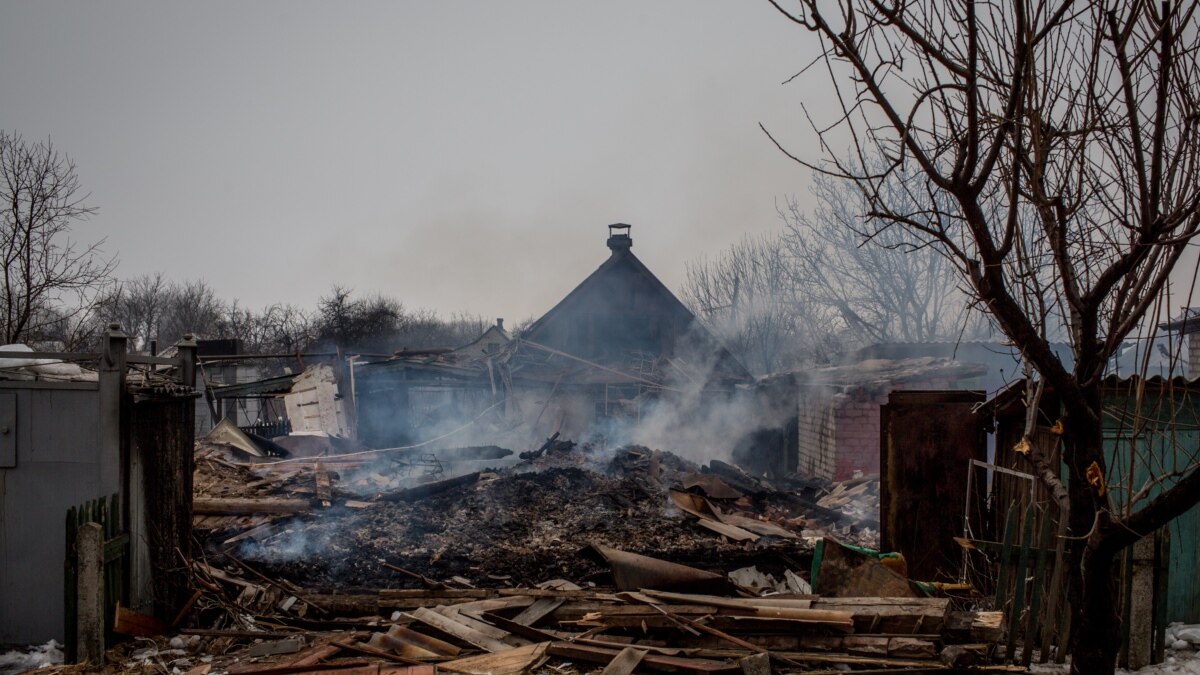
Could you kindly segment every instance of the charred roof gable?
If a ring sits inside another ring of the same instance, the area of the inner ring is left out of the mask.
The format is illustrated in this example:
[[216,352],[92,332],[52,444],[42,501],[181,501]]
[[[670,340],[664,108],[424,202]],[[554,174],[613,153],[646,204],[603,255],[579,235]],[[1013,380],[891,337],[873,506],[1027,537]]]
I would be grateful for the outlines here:
[[606,261],[528,329],[524,339],[586,359],[611,363],[619,361],[634,352],[666,357],[702,355],[712,362],[718,374],[727,378],[749,379],[749,372],[696,319],[693,314],[632,252],[631,225],[619,223],[608,226],[607,245],[611,253]]

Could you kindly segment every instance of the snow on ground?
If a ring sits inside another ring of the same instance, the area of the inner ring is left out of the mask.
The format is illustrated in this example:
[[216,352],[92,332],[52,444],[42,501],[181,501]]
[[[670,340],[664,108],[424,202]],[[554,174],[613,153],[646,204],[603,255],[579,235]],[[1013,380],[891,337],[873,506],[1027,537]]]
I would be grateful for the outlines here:
[[[1167,628],[1166,643],[1167,648],[1165,662],[1133,671],[1117,669],[1117,675],[1200,675],[1200,625],[1186,625],[1172,622]],[[1045,675],[1060,675],[1070,672],[1067,665],[1033,665],[1030,672]]]
[[0,675],[11,675],[52,665],[61,664],[64,659],[60,644],[52,640],[45,644],[18,649],[4,653],[0,653]]

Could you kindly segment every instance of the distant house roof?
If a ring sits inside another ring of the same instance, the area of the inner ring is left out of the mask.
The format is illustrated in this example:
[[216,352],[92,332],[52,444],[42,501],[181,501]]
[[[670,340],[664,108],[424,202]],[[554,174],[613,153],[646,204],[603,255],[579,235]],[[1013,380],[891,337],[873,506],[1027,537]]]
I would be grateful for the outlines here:
[[639,352],[655,357],[663,356],[688,360],[723,379],[749,380],[751,376],[745,367],[707,331],[691,312],[631,251],[632,243],[628,225],[611,225],[607,244],[611,251],[610,257],[551,309],[529,327],[522,340],[561,351],[579,358],[611,364]]
[[455,358],[463,360],[482,357],[509,343],[512,339],[503,326],[503,319],[497,319],[495,324],[489,327],[477,338],[468,344],[455,348],[451,353]]
[[1158,327],[1163,330],[1188,334],[1200,331],[1200,307],[1188,307],[1183,310],[1180,315],[1166,322],[1160,323]]
[[[1102,385],[1106,393],[1133,392],[1141,388],[1152,391],[1169,389],[1179,392],[1190,392],[1194,398],[1196,392],[1200,392],[1200,377],[1190,378],[1179,375],[1168,377],[1157,375],[1143,377],[1139,375],[1121,376],[1110,374],[1103,378]],[[1025,378],[1014,381],[990,397],[980,406],[979,411],[986,414],[1000,414],[1017,409],[1024,410],[1026,405],[1025,396],[1027,387]],[[1047,382],[1043,402],[1053,395],[1053,386]]]
[[934,380],[959,380],[982,376],[988,369],[986,365],[935,357],[921,357],[895,360],[885,359],[869,359],[850,364],[793,371],[764,377],[759,382],[765,385],[789,382],[797,386],[816,387],[825,386],[837,389],[855,389],[880,390],[911,382]]

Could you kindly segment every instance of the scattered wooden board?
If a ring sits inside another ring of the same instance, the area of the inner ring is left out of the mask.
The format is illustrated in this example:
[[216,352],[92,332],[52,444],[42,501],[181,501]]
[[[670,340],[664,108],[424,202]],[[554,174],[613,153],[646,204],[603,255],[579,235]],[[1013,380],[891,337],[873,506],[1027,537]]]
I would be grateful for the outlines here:
[[472,675],[516,675],[536,668],[546,657],[547,649],[550,643],[535,643],[499,652],[486,654],[439,663],[437,669]]

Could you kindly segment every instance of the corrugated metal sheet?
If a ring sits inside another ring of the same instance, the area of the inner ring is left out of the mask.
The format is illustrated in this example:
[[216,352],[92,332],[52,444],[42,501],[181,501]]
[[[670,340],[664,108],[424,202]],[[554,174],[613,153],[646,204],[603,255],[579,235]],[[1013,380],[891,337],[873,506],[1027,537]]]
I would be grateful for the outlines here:
[[[1133,414],[1137,408],[1134,387],[1107,395],[1104,425],[1106,453],[1114,500],[1120,508],[1150,477],[1163,475],[1188,466],[1200,459],[1200,404],[1196,380],[1150,378],[1145,384],[1151,385],[1151,394],[1142,399],[1140,419],[1135,423]],[[1200,506],[1195,506],[1168,526],[1171,536],[1168,588],[1167,615],[1169,621],[1200,622],[1200,585],[1195,582],[1195,571],[1200,565]],[[1168,481],[1151,491],[1150,498],[1170,487],[1174,481]]]

